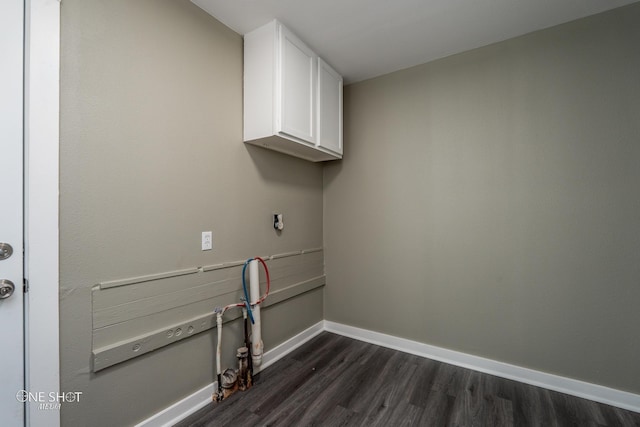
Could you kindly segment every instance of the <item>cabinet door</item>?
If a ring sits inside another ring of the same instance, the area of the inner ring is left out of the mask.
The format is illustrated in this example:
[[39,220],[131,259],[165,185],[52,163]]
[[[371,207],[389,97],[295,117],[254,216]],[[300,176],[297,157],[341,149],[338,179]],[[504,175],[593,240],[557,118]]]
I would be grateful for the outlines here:
[[318,97],[319,101],[318,114],[318,146],[340,155],[343,153],[342,138],[342,99],[343,81],[341,76],[319,57],[318,59]]
[[316,55],[301,41],[284,27],[280,26],[279,37],[280,57],[279,66],[280,100],[279,98],[280,122],[276,124],[278,131],[300,139],[315,145],[316,141],[316,95],[315,91],[317,79],[316,62]]

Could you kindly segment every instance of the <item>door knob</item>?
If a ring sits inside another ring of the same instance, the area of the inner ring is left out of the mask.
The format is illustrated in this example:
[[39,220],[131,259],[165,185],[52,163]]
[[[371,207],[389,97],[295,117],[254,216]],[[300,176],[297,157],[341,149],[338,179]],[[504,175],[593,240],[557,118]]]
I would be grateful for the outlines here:
[[7,243],[0,242],[0,261],[8,258],[12,255],[13,251],[13,249],[11,245]]
[[5,299],[10,297],[13,293],[15,289],[14,283],[9,280],[4,279],[0,279],[0,299]]

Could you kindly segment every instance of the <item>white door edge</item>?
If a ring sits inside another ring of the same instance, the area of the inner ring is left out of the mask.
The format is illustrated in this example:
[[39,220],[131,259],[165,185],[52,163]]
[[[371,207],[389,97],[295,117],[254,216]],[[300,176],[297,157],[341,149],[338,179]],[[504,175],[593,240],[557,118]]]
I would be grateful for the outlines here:
[[[59,354],[59,316],[58,312],[59,266],[58,246],[59,144],[60,0],[26,0],[25,41],[25,273],[29,286],[25,302],[25,372],[26,389],[35,392],[56,393],[60,391]],[[48,410],[40,408],[38,402],[28,402],[26,409],[26,425],[33,427],[60,427],[60,410]]]

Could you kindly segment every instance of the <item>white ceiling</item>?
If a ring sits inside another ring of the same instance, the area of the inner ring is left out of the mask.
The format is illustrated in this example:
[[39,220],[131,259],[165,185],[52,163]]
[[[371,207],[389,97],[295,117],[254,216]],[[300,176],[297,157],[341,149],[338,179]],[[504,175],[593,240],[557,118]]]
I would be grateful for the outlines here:
[[300,37],[317,53],[343,75],[346,83],[356,82],[545,28],[638,1],[634,0],[191,0],[197,5],[240,34],[244,34],[276,18]]

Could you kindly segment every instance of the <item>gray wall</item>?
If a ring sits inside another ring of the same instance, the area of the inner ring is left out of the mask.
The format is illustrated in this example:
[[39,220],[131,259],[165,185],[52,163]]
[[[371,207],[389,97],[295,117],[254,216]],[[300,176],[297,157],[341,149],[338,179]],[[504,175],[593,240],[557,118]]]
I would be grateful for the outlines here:
[[325,166],[324,225],[326,276],[325,315],[326,319],[640,394],[640,342],[637,331],[640,318],[640,73],[640,3],[634,5],[349,86],[345,91],[345,160]]
[[[83,392],[80,403],[63,405],[61,418],[64,426],[128,425],[143,419],[213,381],[215,330],[211,330],[95,373],[91,365],[96,315],[92,308],[92,287],[102,282],[245,259],[251,256],[276,254],[322,247],[322,166],[242,144],[242,38],[186,0],[124,0],[98,1],[64,0],[62,7],[61,107],[60,292],[61,374],[62,390]],[[264,338],[267,350],[323,318],[323,289],[317,289],[264,310]],[[170,327],[165,317],[133,318],[131,328],[121,328],[120,334],[138,334],[154,328]],[[226,367],[233,361],[240,334],[238,321],[225,328]],[[200,251],[200,232],[213,230],[214,251]],[[280,235],[273,231],[271,213],[284,212],[286,228]],[[184,317],[201,313],[182,305]],[[286,273],[282,273],[279,287],[287,286]],[[118,288],[119,298],[126,298],[127,288]],[[291,276],[301,277],[301,270],[293,267]],[[213,298],[208,305],[210,310],[221,301]],[[145,292],[153,289],[154,284],[145,283]],[[138,298],[133,285],[130,300]],[[237,292],[223,298],[235,300]],[[205,287],[207,281],[193,284]]]

